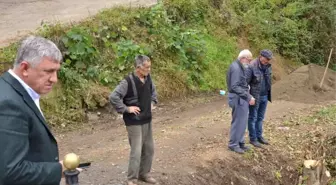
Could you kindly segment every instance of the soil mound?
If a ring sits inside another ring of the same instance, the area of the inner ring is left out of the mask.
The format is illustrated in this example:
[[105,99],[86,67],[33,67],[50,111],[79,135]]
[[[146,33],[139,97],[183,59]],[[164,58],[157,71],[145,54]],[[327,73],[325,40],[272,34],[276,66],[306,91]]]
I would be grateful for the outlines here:
[[279,185],[283,184],[288,185],[295,185],[299,175],[295,167],[292,161],[281,156],[276,156],[269,152],[268,155],[262,154],[261,155],[259,160],[254,160],[253,157],[249,160],[243,159],[239,156],[229,160],[216,159],[208,162],[206,166],[199,167],[196,169],[196,173],[187,175],[183,174],[172,174],[174,175],[159,183],[163,185],[202,185]]
[[275,99],[280,100],[284,100],[296,102],[309,103],[316,103],[323,102],[336,99],[336,72],[329,69],[328,70],[323,83],[322,87],[320,89],[320,83],[322,79],[324,72],[325,68],[314,64],[310,64],[301,67],[296,70],[290,74],[274,84],[272,88],[272,94]]

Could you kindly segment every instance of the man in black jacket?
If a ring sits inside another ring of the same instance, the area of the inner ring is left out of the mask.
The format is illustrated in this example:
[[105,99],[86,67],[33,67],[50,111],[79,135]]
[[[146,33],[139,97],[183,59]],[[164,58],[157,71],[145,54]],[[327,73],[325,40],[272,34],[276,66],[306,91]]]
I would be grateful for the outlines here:
[[45,38],[31,36],[23,40],[19,49],[14,64],[14,68],[3,74],[0,78],[0,147],[0,185],[59,185],[61,180],[63,169],[62,161],[59,161],[59,156],[57,143],[53,135],[49,129],[39,103],[40,95],[46,94],[51,91],[52,87],[57,81],[57,71],[59,70],[62,57],[61,53],[55,44]]
[[149,57],[142,55],[135,57],[135,71],[129,75],[123,80],[120,83],[114,90],[110,96],[110,103],[114,106],[118,113],[122,113],[128,134],[129,142],[131,148],[128,171],[128,185],[136,185],[138,179],[155,185],[156,181],[149,173],[151,169],[154,150],[154,146],[152,132],[152,111],[153,105],[157,103],[157,97],[155,87],[150,75],[151,62]]
[[250,92],[252,96],[256,98],[256,105],[249,105],[249,111],[248,126],[250,141],[251,144],[256,147],[261,147],[261,144],[269,145],[268,141],[263,137],[263,122],[267,106],[267,102],[270,101],[271,103],[271,77],[272,73],[270,60],[271,61],[273,55],[270,50],[262,50],[259,57],[251,62],[246,72],[247,76],[247,82],[250,86]]

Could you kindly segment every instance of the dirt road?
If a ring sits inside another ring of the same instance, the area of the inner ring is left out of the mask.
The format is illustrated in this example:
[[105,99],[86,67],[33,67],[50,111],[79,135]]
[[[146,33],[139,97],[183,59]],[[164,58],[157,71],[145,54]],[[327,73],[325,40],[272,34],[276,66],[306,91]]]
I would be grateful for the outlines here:
[[[153,175],[160,180],[160,184],[174,185],[179,184],[204,184],[202,179],[188,179],[187,177],[197,172],[197,169],[208,161],[213,161],[218,159],[237,160],[242,161],[244,157],[239,156],[227,150],[227,144],[228,140],[231,115],[230,109],[226,105],[226,100],[222,97],[217,96],[213,97],[202,97],[186,100],[181,103],[174,102],[170,105],[161,106],[154,115],[153,126],[155,142],[155,155],[153,167]],[[81,156],[82,161],[94,161],[92,166],[88,171],[84,171],[81,175],[81,185],[88,185],[119,184],[124,181],[127,171],[129,148],[126,132],[121,120],[112,121],[106,120],[107,123],[99,125],[94,124],[86,129],[58,136],[62,155],[69,152],[75,152]],[[281,119],[291,112],[308,110],[314,105],[281,101],[276,101],[269,106],[266,118],[266,124],[276,119]],[[218,169],[218,177],[212,177],[213,183],[216,184],[226,175],[231,175],[227,171]],[[259,183],[259,185],[273,183],[273,181],[265,181],[265,183]],[[262,179],[257,182],[262,182],[267,179],[267,175]],[[269,137],[269,132],[266,131],[266,137]],[[220,163],[215,162],[213,168]],[[231,165],[225,162],[224,166]],[[270,175],[274,180],[272,171]],[[240,166],[236,168],[243,170]],[[269,150],[273,150],[271,145]],[[248,172],[252,169],[246,169]],[[176,179],[180,177],[178,181]]]
[[77,21],[92,14],[93,15],[102,9],[120,5],[133,6],[148,6],[156,3],[156,0],[70,0],[0,0],[0,47],[6,46],[16,38],[35,30],[40,26],[42,21],[49,22],[62,21],[60,22]]

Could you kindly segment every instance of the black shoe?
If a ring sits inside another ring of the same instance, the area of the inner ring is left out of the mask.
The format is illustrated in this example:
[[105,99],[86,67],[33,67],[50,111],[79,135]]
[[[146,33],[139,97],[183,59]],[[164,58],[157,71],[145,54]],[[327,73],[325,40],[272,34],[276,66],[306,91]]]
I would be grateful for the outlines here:
[[250,149],[250,147],[249,147],[244,144],[240,144],[240,148],[245,152],[249,151]]
[[262,148],[262,145],[257,141],[250,141],[250,145],[251,144],[255,147]]
[[269,142],[263,138],[258,138],[258,142],[265,145],[269,145]]
[[239,147],[229,147],[230,150],[240,154],[244,154],[246,152],[244,150]]

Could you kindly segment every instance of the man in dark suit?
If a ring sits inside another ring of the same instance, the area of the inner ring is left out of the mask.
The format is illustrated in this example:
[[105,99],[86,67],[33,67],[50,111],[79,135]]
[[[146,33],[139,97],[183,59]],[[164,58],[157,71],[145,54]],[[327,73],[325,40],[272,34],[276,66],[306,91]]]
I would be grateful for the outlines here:
[[59,185],[63,175],[63,162],[59,160],[59,156],[57,142],[48,127],[44,116],[39,104],[40,95],[46,94],[51,91],[52,87],[57,81],[57,73],[60,68],[62,57],[61,53],[54,43],[46,39],[39,37],[31,36],[23,40],[19,49],[14,63],[14,67],[0,77],[0,148],[0,185]]

